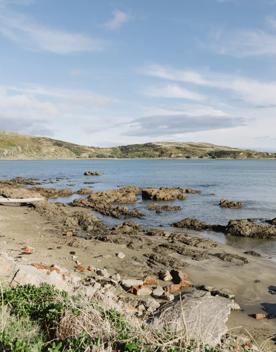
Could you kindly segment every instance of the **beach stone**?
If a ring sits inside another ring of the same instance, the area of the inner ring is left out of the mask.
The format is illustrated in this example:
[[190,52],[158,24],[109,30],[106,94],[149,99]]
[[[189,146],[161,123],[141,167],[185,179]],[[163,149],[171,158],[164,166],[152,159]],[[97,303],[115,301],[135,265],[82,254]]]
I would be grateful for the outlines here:
[[180,284],[181,282],[186,283],[186,282],[188,279],[188,278],[187,274],[181,271],[175,270],[171,270],[170,275],[171,273],[173,283],[176,284]]
[[175,296],[172,294],[168,294],[170,293],[165,292],[162,298],[166,299],[165,300],[170,302],[174,300]]
[[254,318],[257,320],[263,320],[268,318],[267,314],[263,313],[256,313],[255,315],[254,313]]
[[126,279],[121,281],[121,285],[126,289],[131,289],[129,288],[137,286],[141,286],[143,285],[143,281],[142,280],[132,279]]
[[175,294],[179,292],[185,288],[190,286],[188,282],[183,282],[176,284],[172,284],[168,286],[165,287],[165,291],[170,294]]
[[144,280],[143,284],[145,285],[154,286],[155,284],[155,287],[158,283],[158,280],[154,277],[151,276],[147,276]]
[[170,281],[172,280],[172,276],[170,272],[168,271],[162,271],[164,272],[160,272],[159,275],[160,279],[166,282]]
[[130,288],[130,292],[134,294],[134,295],[141,296],[147,296],[151,295],[152,291],[152,290],[149,286],[145,286],[141,285],[143,286],[134,286]]
[[159,298],[163,297],[165,292],[163,288],[161,286],[157,286],[154,290],[153,288],[152,295],[155,298]]
[[122,252],[118,252],[120,253],[117,253],[117,257],[120,259],[124,259],[126,255]]
[[160,307],[154,315],[153,319],[149,320],[152,327],[159,331],[164,329],[174,334],[185,331],[185,335],[188,340],[194,340],[200,343],[214,347],[220,343],[223,336],[227,333],[228,329],[226,324],[228,320],[231,310],[231,302],[223,297],[213,297],[208,293],[200,291],[196,291],[186,295],[182,295],[181,298]]

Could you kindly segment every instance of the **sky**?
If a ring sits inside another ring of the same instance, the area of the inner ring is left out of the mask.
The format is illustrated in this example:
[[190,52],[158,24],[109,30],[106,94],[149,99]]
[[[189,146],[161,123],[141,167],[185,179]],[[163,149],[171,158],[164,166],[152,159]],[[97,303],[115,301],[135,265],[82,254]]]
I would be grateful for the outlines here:
[[0,130],[49,137],[87,145],[108,146],[159,141],[202,142],[264,150],[276,150],[276,0],[57,0],[0,0]]

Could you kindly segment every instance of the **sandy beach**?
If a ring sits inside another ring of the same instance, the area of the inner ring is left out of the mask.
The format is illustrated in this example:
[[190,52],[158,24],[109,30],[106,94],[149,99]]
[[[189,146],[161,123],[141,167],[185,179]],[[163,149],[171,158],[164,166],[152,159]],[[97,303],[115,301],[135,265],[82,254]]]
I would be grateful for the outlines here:
[[[266,311],[270,314],[275,314],[275,296],[269,293],[268,288],[275,285],[275,263],[263,258],[250,255],[245,255],[242,251],[204,239],[200,235],[183,231],[180,236],[185,236],[185,245],[176,234],[181,230],[165,232],[159,229],[149,232],[141,232],[128,229],[120,232],[107,238],[91,238],[87,239],[72,235],[69,230],[65,231],[63,223],[59,214],[49,216],[49,212],[43,211],[30,207],[8,206],[0,206],[0,240],[1,250],[16,258],[17,262],[55,264],[74,272],[76,257],[86,267],[106,269],[111,273],[119,273],[123,279],[131,278],[140,279],[148,275],[157,275],[161,269],[168,269],[172,267],[185,271],[188,275],[189,281],[195,286],[203,285],[210,286],[219,290],[226,290],[235,296],[235,301],[241,306],[241,311],[233,311],[227,324],[230,330],[243,332],[248,331],[259,344],[264,342],[270,351],[274,351],[274,344],[268,340],[275,336],[276,319],[266,319],[259,321],[249,315]],[[31,246],[34,250],[30,256],[22,255],[23,246]],[[76,208],[72,209],[68,207],[67,218],[73,212],[85,210]],[[173,250],[175,244],[179,247],[183,246],[182,254]],[[125,256],[122,260],[117,254],[123,252]],[[80,274],[85,277],[89,272]],[[53,203],[50,208],[57,207]],[[84,211],[89,214],[88,210]]]

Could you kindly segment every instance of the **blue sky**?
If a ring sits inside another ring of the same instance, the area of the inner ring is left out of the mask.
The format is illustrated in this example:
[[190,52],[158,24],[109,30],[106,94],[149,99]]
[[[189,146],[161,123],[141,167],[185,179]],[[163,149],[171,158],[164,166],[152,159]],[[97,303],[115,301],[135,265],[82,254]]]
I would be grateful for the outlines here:
[[276,0],[101,0],[0,0],[0,129],[35,135],[42,135],[84,144],[103,146],[154,141],[202,141],[220,144],[271,150],[276,150]]

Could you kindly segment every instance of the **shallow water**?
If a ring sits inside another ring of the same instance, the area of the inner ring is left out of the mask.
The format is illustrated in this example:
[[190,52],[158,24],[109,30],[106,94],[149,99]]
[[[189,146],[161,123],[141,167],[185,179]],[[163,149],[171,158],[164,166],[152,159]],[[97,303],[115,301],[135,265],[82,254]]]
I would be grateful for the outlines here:
[[[173,202],[179,204],[184,208],[179,212],[157,214],[146,209],[148,202],[142,202],[141,198],[135,206],[141,208],[146,215],[140,222],[152,226],[169,226],[172,222],[177,221],[185,217],[195,217],[210,223],[226,224],[229,219],[242,218],[259,218],[270,219],[276,217],[276,161],[272,160],[87,160],[59,161],[0,161],[0,178],[11,178],[17,176],[34,177],[44,181],[46,186],[63,188],[68,187],[75,189],[89,186],[96,191],[126,185],[134,185],[146,187],[151,186],[188,187],[202,190],[202,195],[189,195],[187,200]],[[205,235],[221,242],[228,243],[236,247],[247,249],[254,249],[264,253],[276,260],[276,241],[267,241],[244,239],[230,237],[226,239],[222,234],[215,234],[209,233]],[[237,210],[229,209],[221,209],[217,204],[221,198],[240,200],[244,203],[245,207]],[[82,175],[85,170],[97,170],[104,174],[99,177],[86,177]],[[93,182],[88,185],[84,182]]]

